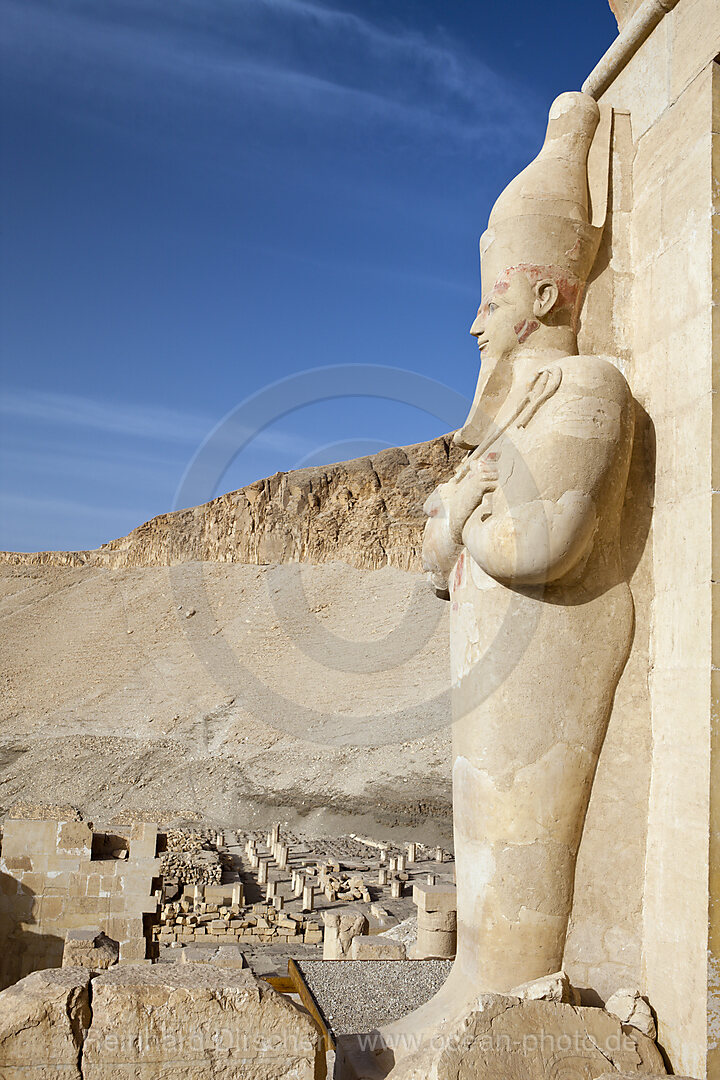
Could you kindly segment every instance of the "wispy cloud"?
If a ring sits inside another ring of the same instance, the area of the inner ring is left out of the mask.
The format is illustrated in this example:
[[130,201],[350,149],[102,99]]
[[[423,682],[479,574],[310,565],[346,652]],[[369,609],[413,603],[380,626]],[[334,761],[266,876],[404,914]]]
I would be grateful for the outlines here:
[[40,54],[63,66],[66,78],[86,78],[90,66],[101,65],[105,92],[114,72],[116,90],[126,98],[136,93],[147,101],[147,80],[155,80],[160,96],[186,89],[191,96],[200,88],[219,90],[246,107],[263,99],[318,113],[318,108],[434,131],[441,127],[445,138],[505,137],[524,124],[522,100],[509,82],[475,57],[469,58],[455,43],[431,40],[411,28],[395,25],[391,30],[357,14],[301,0],[143,0],[143,4],[105,0],[101,4],[70,0],[60,10],[47,0],[0,0],[10,50],[6,62],[42,76]]
[[29,513],[63,517],[67,516],[88,518],[95,522],[100,521],[104,524],[123,523],[133,516],[134,510],[112,506],[104,507],[94,503],[84,503],[73,499],[55,498],[8,493],[0,493],[0,503],[4,512],[15,511],[23,514]]
[[431,41],[412,28],[399,26],[390,31],[355,13],[309,2],[305,0],[239,0],[245,9],[259,6],[280,13],[288,20],[305,23],[329,33],[339,33],[346,41],[350,39],[365,46],[366,51],[392,61],[415,61],[431,70],[437,83],[454,92],[460,92],[470,97],[479,80],[491,73],[482,63],[471,72],[463,64],[450,46]]
[[172,409],[161,406],[136,403],[104,401],[92,398],[58,393],[28,390],[24,391],[3,391],[0,395],[0,415],[21,420],[110,432],[131,437],[165,442],[198,443],[213,426],[213,418]]
[[[29,390],[4,392],[0,396],[1,439],[0,444],[0,549],[21,550],[93,547],[116,535],[121,535],[155,514],[169,510],[184,471],[219,419],[157,405],[110,401],[76,395]],[[270,474],[278,467],[286,467],[315,450],[318,439],[275,425],[259,432],[234,431],[239,444],[246,434],[250,439],[245,469],[252,463],[257,471],[243,478],[242,484]],[[218,475],[195,501],[202,502],[221,492],[214,487],[222,480]],[[111,497],[117,504],[105,505]]]
[[[53,445],[52,428],[60,428],[117,434],[130,441],[143,440],[156,443],[179,444],[192,448],[198,447],[212,432],[220,418],[168,408],[161,405],[122,401],[110,401],[89,397],[28,389],[21,391],[0,391],[0,415],[25,425],[43,425],[42,443],[49,454]],[[245,432],[255,446],[295,455],[311,453],[317,443],[306,436],[288,429],[280,430],[274,427],[256,433],[249,429]],[[42,447],[34,456],[44,453]]]

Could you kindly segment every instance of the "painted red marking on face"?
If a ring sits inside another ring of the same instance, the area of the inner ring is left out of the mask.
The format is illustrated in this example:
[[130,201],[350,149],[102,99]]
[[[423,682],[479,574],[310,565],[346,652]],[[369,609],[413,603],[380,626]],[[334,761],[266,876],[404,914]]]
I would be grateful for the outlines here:
[[505,269],[499,276],[486,302],[488,302],[493,293],[504,292],[508,287],[510,281],[517,274],[524,274],[533,286],[544,278],[555,282],[559,291],[558,301],[556,305],[557,310],[567,309],[570,313],[573,327],[575,328],[584,289],[582,284],[577,278],[562,267],[538,264],[516,264]]
[[534,320],[523,320],[523,321],[515,325],[514,329],[519,343],[521,344],[525,342],[534,331],[537,330],[540,324]]
[[430,511],[428,517],[433,518],[437,516],[439,512],[439,507],[435,506]]
[[456,563],[453,586],[454,590],[459,589],[463,583],[464,571],[465,553],[462,551]]
[[497,460],[499,455],[497,451],[488,452],[485,456],[485,460],[489,461],[493,461]]

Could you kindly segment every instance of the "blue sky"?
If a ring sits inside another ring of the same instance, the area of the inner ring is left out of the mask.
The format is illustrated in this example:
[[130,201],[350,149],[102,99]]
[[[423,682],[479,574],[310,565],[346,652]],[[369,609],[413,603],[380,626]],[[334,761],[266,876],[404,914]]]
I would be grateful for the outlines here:
[[[227,412],[268,385],[308,369],[344,363],[402,367],[471,396],[477,373],[477,352],[468,332],[479,292],[477,241],[497,192],[538,151],[549,105],[556,93],[578,88],[617,32],[606,0],[500,5],[478,0],[8,0],[0,0],[3,129],[0,444],[0,549],[93,548],[174,506],[182,478],[199,446]],[[305,405],[260,431],[223,475],[208,479],[206,498],[276,471],[432,437],[455,425],[409,404],[362,395]]]

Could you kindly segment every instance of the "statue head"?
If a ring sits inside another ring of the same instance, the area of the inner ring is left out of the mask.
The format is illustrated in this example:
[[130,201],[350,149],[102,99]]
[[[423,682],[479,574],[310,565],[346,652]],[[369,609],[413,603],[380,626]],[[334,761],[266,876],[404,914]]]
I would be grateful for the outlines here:
[[[540,353],[544,348],[576,350],[576,335],[584,288],[597,255],[606,215],[609,165],[610,112],[602,117],[596,101],[587,94],[573,92],[560,95],[551,106],[545,140],[539,155],[504,189],[494,205],[480,243],[483,298],[471,330],[485,356],[496,366],[524,347]],[[488,371],[481,375],[470,416],[456,440],[462,445],[473,445],[472,433]]]
[[502,272],[481,304],[470,331],[477,339],[480,352],[486,352],[495,361],[506,360],[527,343],[541,349],[544,345],[549,347],[561,338],[552,331],[564,329],[563,342],[568,343],[568,332],[574,339],[577,329],[577,321],[582,292],[581,284],[557,267],[519,264]]

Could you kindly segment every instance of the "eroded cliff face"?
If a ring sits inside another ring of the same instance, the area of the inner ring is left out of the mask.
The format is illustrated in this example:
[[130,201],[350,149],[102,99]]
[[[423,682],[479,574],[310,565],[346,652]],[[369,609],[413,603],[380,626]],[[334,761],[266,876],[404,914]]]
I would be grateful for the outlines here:
[[424,522],[422,504],[437,484],[448,478],[464,453],[453,446],[450,434],[428,442],[385,450],[375,455],[330,465],[277,474],[199,506],[155,517],[125,536],[93,550],[76,552],[0,553],[0,562],[22,565],[129,567],[164,566],[195,560],[256,564],[342,561],[357,567],[373,569],[386,565],[417,572],[421,567],[420,555]]

